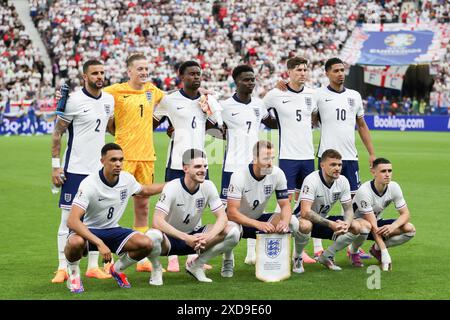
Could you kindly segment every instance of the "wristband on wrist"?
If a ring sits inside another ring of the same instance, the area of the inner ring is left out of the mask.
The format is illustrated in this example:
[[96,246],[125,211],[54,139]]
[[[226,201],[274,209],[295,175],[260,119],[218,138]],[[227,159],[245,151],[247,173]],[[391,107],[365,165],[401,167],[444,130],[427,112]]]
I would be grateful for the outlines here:
[[58,158],[52,158],[52,168],[59,168],[61,167],[60,163],[60,159]]

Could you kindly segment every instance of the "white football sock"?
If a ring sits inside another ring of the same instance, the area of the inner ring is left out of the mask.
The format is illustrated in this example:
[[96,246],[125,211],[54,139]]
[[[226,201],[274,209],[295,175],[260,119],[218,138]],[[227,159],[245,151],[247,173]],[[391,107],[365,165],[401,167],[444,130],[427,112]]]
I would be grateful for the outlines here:
[[163,236],[161,231],[156,229],[150,229],[144,234],[147,236],[152,240],[152,244],[153,248],[149,256],[148,257],[152,264],[155,269],[159,268],[161,264],[159,258],[161,254],[162,246]]
[[311,236],[311,233],[306,234],[302,233],[299,231],[298,231],[292,235],[294,235],[294,240],[295,254],[294,256],[295,258],[300,256],[301,258],[301,253],[302,253],[309,240]]
[[80,270],[79,266],[80,260],[74,261],[76,262],[71,262],[67,260],[66,259],[67,268],[68,266],[68,271],[69,275],[80,275]]
[[117,273],[123,272],[124,270],[133,264],[137,263],[138,261],[131,258],[128,253],[126,253],[121,255],[117,262],[114,264],[114,268]]
[[70,211],[68,210],[62,209],[61,212],[61,220],[58,231],[57,236],[58,257],[59,263],[58,269],[64,269],[64,271],[67,267],[67,263],[64,251],[67,241],[67,237],[69,233],[69,230],[67,226],[67,222]]
[[392,237],[385,241],[386,248],[387,247],[392,247],[401,245],[407,242],[412,239],[415,235],[415,232],[408,232],[410,233],[405,233],[398,235]]
[[89,251],[88,256],[88,270],[99,267],[98,263],[99,251]]
[[368,236],[370,231],[365,229],[363,229],[358,236],[349,247],[350,251],[350,253],[354,254],[358,253],[358,251],[359,249],[366,240]]
[[358,236],[350,232],[348,232],[344,234],[339,236],[338,237],[331,246],[330,246],[324,251],[323,255],[328,258],[333,257],[334,257],[336,253],[346,247],[355,240]]
[[255,257],[256,255],[256,239],[250,238],[248,238],[247,241],[247,252],[246,256],[250,258]]
[[237,227],[232,227],[228,233],[225,237],[223,241],[216,244],[199,255],[197,259],[194,263],[197,266],[202,266],[206,263],[211,259],[220,254],[225,252],[229,252],[231,250],[239,243],[240,233]]
[[314,249],[314,253],[321,251],[323,251],[324,250],[322,244],[322,239],[316,238],[312,238],[313,242]]

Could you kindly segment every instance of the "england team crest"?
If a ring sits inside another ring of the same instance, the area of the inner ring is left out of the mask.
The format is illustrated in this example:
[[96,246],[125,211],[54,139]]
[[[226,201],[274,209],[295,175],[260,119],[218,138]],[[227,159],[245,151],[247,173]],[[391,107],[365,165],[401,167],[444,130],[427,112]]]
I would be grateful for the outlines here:
[[311,111],[312,105],[312,98],[310,97],[305,97],[305,105],[307,106],[307,110],[310,111]]
[[273,189],[273,185],[264,185],[264,193],[266,196],[270,196],[272,193]]
[[267,238],[265,244],[265,248],[266,254],[268,257],[273,259],[280,255],[282,248],[282,243],[281,238]]
[[151,91],[147,91],[145,92],[146,96],[148,102],[149,100],[149,103],[152,99],[152,92]]
[[106,114],[109,115],[111,112],[111,105],[109,104],[104,104],[104,109]]
[[352,98],[348,98],[348,104],[350,107],[354,107],[355,105],[355,100]]
[[253,108],[254,112],[256,117],[259,118],[260,114],[260,112],[259,108]]
[[70,193],[66,193],[65,192],[64,197],[65,202],[70,202],[72,198],[72,195]]
[[200,199],[196,199],[196,208],[199,209],[203,208],[205,204],[205,198],[198,198]]
[[122,204],[125,200],[126,200],[128,191],[127,189],[124,189],[120,191],[120,200]]
[[338,200],[339,200],[341,194],[340,192],[336,192],[334,193],[333,193],[332,197],[332,201],[334,202]]

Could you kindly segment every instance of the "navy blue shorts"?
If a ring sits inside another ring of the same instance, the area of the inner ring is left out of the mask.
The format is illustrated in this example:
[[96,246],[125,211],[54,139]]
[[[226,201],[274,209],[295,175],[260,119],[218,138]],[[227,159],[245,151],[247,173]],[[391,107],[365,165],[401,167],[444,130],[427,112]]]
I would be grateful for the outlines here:
[[[118,255],[121,253],[123,247],[129,239],[134,234],[138,232],[129,228],[117,227],[114,228],[101,229],[89,228],[89,231],[102,240],[109,249],[114,253]],[[97,247],[93,243],[88,242],[88,251],[98,251]],[[73,234],[75,234],[72,230],[68,237],[68,238]]]
[[[185,175],[183,170],[177,170],[169,168],[166,168],[165,175],[165,182],[167,182],[171,181],[175,179],[184,178],[184,174]],[[206,175],[206,179],[209,180],[209,176],[208,171],[207,169]]]
[[66,179],[63,185],[62,185],[59,203],[59,208],[69,210],[71,209],[72,202],[78,190],[81,181],[85,179],[87,175],[68,173],[70,172],[65,172]]
[[[311,233],[311,237],[314,238],[323,239],[327,239],[332,240],[334,232],[332,229],[326,226],[322,225],[318,223],[314,223],[313,226]],[[342,216],[331,216],[327,217],[328,220],[335,221],[339,220],[344,221],[344,217]]]
[[287,182],[288,193],[291,194],[296,190],[300,190],[304,179],[307,176],[314,171],[314,159],[308,160],[297,160],[279,159],[279,166],[286,176]]
[[[395,219],[389,219],[383,220],[385,219],[381,219],[377,221],[377,226],[380,227],[387,225],[389,225],[395,222],[397,220]],[[374,239],[372,233],[370,232],[368,237],[367,240],[371,240],[374,241]]]
[[[342,169],[341,174],[347,178],[349,182],[350,186],[351,193],[355,193],[358,189],[360,187],[359,168],[358,161],[354,160],[343,160],[342,163]],[[320,170],[320,163],[321,159],[319,158],[318,163],[319,163],[318,167]]]
[[[196,254],[196,253],[193,248],[187,245],[186,242],[180,239],[176,238],[166,235],[170,243],[170,251],[169,249],[168,255],[177,255],[182,256],[192,254]],[[192,235],[197,233],[201,233],[205,231],[206,226],[203,226],[198,229],[188,234]]]
[[[256,234],[262,232],[258,229],[253,227],[242,226],[243,230],[242,238],[249,238],[256,239]],[[257,220],[256,218],[257,221],[266,222],[270,220],[270,219],[273,215],[273,213],[262,214]]]
[[227,200],[228,187],[229,187],[231,177],[233,173],[234,172],[230,172],[222,171],[221,189],[220,196],[221,200],[226,202]]

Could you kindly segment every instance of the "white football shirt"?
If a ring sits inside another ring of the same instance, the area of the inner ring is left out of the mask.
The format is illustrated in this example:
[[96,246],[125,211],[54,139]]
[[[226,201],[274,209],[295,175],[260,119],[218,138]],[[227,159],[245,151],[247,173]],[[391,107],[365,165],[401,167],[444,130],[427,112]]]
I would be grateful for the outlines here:
[[273,109],[275,113],[278,124],[279,132],[279,158],[293,160],[309,160],[315,158],[314,153],[312,129],[311,117],[312,113],[317,111],[317,106],[314,95],[314,90],[304,86],[301,91],[297,92],[288,87],[288,91],[282,91],[276,88],[269,91],[263,99],[265,106],[268,110]]
[[204,151],[205,135],[205,125],[207,120],[207,116],[201,109],[199,105],[200,97],[193,99],[187,97],[182,89],[165,96],[164,96],[157,107],[154,112],[154,117],[159,120],[164,116],[167,116],[175,130],[171,138],[168,151],[166,167],[176,170],[182,170],[182,156],[185,151],[192,148],[198,149]]
[[355,213],[355,218],[361,218],[368,213],[373,212],[378,220],[382,219],[383,214],[383,210],[389,206],[393,201],[397,210],[401,209],[407,205],[400,187],[398,183],[391,181],[388,185],[383,194],[379,194],[375,187],[373,179],[372,181],[368,181],[362,184],[360,188],[357,190],[353,200],[353,205]]
[[119,227],[118,223],[122,216],[126,208],[129,198],[133,195],[141,191],[142,187],[130,173],[122,171],[116,184],[114,185],[109,185],[104,176],[103,169],[98,172],[92,173],[81,182],[77,193],[72,203],[86,211],[83,222],[88,228],[101,229]]
[[329,212],[334,204],[339,200],[342,203],[346,203],[351,202],[350,184],[345,176],[341,175],[335,180],[331,186],[327,185],[323,177],[321,170],[316,170],[306,177],[302,185],[300,196],[295,205],[294,212],[296,214],[300,213],[300,202],[303,200],[313,202],[311,209],[323,217],[327,217]]
[[[259,139],[259,132],[262,120],[269,116],[262,100],[253,96],[248,104],[241,102],[236,94],[225,100],[220,102],[223,108],[222,115],[223,121],[227,126],[226,149],[223,166],[225,172],[233,172],[249,164],[253,159],[253,147]],[[211,120],[215,121],[214,116]]]
[[231,177],[227,195],[228,199],[236,200],[240,200],[240,207],[239,211],[250,218],[257,219],[263,214],[267,204],[273,192],[275,191],[277,199],[288,199],[287,186],[287,181],[284,173],[279,167],[274,166],[271,174],[266,175],[262,179],[258,179],[253,172],[253,165],[249,163],[249,165],[233,173]]
[[343,160],[358,160],[357,151],[355,143],[355,134],[356,118],[362,118],[364,115],[364,111],[361,96],[357,91],[345,88],[343,92],[339,93],[335,91],[328,86],[317,89],[315,95],[321,122],[321,129],[320,142],[318,150],[318,156],[319,158],[326,149],[334,149],[341,153]]
[[165,185],[159,200],[156,205],[156,208],[167,214],[166,221],[172,226],[178,230],[187,233],[194,231],[201,226],[201,218],[206,207],[208,205],[213,213],[223,208],[218,192],[213,182],[209,180],[204,181],[195,192],[191,193],[184,183],[184,178],[172,180]]
[[108,120],[114,115],[114,100],[113,96],[103,91],[99,98],[92,97],[84,88],[73,93],[69,96],[64,114],[57,117],[70,123],[68,128],[67,143],[67,147],[64,153],[63,162],[63,169],[71,173],[87,175],[97,171],[102,167],[100,160],[101,156],[101,150],[105,143],[105,137]]

